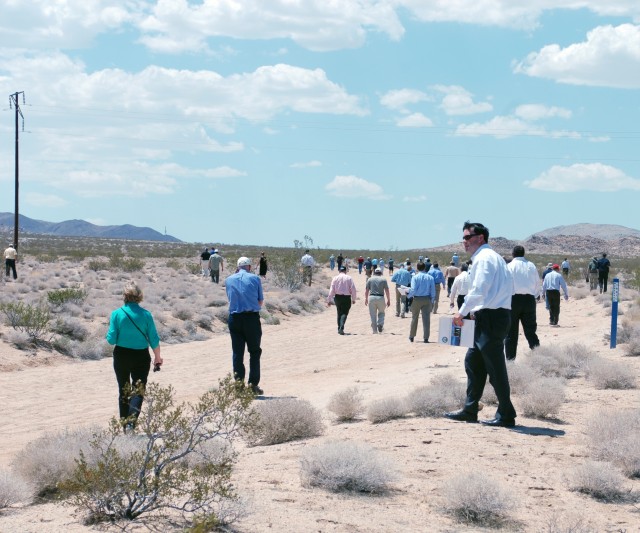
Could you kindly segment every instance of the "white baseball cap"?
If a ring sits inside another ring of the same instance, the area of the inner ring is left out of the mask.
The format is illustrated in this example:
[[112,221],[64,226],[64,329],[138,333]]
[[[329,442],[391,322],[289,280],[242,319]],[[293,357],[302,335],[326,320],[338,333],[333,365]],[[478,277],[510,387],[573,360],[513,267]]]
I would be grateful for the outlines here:
[[243,256],[238,259],[237,264],[238,267],[249,266],[251,265],[251,260],[248,258]]

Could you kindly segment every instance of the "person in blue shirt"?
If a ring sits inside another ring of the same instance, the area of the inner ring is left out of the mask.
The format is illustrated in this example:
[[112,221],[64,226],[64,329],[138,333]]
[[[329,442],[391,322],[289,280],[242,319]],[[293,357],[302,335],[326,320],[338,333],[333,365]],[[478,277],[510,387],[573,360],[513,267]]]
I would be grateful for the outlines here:
[[458,267],[459,265],[459,257],[457,253],[454,253],[454,254],[451,259],[451,261],[454,265],[454,266]]
[[440,294],[441,289],[445,289],[445,280],[444,273],[439,269],[439,265],[436,261],[428,272],[434,279],[435,287],[435,298],[433,302],[432,312],[435,314],[437,313]]
[[598,282],[600,293],[607,293],[607,286],[609,271],[611,265],[606,253],[602,253],[602,257],[598,261]]
[[153,318],[150,312],[138,305],[143,299],[143,292],[135,282],[128,282],[124,289],[124,305],[112,312],[106,339],[109,344],[115,345],[113,353],[113,364],[118,384],[119,398],[119,414],[125,430],[133,429],[140,412],[143,401],[144,389],[146,385],[151,364],[151,360],[148,348],[152,348],[154,355],[154,366],[158,371],[163,362],[160,352],[160,341]]
[[422,313],[423,335],[425,344],[429,342],[430,326],[430,317],[432,304],[436,293],[434,280],[432,276],[425,272],[425,263],[419,262],[417,266],[419,272],[411,278],[411,288],[408,294],[408,298],[413,298],[411,305],[412,316],[409,339],[412,343],[417,332],[417,326],[420,313]]
[[412,275],[410,261],[407,261],[406,269],[404,265],[394,273],[391,278],[391,282],[395,283],[396,309],[396,317],[401,316],[401,318],[405,318],[405,313],[408,312],[406,307],[407,305],[407,298],[406,294],[401,292],[399,286],[410,287]]
[[238,269],[236,273],[228,277],[225,281],[226,294],[229,301],[229,310],[228,327],[231,338],[232,348],[232,359],[234,378],[244,384],[246,370],[244,363],[245,346],[250,354],[248,384],[252,391],[257,395],[263,394],[263,390],[259,387],[260,377],[261,337],[262,333],[259,312],[264,301],[263,290],[260,278],[251,272],[251,260],[246,257],[240,257],[237,263]]

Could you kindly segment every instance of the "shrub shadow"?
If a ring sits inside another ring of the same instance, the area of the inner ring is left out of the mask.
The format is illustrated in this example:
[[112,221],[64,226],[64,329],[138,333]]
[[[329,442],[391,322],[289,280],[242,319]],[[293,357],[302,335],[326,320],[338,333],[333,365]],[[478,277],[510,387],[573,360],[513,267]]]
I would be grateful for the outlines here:
[[530,426],[521,425],[517,425],[509,430],[527,435],[536,436],[541,436],[560,437],[565,435],[567,433],[563,430],[544,427]]

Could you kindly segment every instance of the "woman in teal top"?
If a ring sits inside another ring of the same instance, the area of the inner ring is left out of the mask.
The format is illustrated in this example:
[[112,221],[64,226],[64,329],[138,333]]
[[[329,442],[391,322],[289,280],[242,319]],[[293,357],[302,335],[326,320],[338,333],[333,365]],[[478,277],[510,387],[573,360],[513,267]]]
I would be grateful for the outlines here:
[[[159,338],[153,318],[150,312],[139,305],[143,298],[142,291],[135,282],[129,282],[124,289],[124,305],[112,312],[108,331],[106,337],[108,343],[115,346],[113,353],[114,366],[119,392],[119,410],[120,418],[126,420],[125,428],[132,429],[140,412],[143,400],[143,392],[146,385],[151,364],[151,360],[148,348],[151,347],[154,353],[154,366],[158,371],[163,362],[160,352]],[[128,395],[125,389],[135,387],[142,384],[142,389],[139,394]]]

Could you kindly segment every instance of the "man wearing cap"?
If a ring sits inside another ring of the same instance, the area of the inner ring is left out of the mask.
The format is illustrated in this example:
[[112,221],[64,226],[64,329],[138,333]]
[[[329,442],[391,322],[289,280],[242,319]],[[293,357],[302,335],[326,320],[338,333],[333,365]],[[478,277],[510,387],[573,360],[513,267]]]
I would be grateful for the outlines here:
[[6,276],[9,276],[11,270],[12,271],[13,279],[17,279],[16,264],[17,256],[17,252],[14,244],[10,244],[4,252],[5,262],[5,268]]
[[355,303],[357,294],[355,284],[350,276],[346,274],[347,269],[345,265],[339,266],[339,274],[332,280],[329,293],[326,300],[328,308],[332,302],[336,304],[338,332],[340,335],[344,335],[344,328],[352,303]]
[[503,258],[488,245],[489,229],[480,223],[465,222],[463,226],[463,244],[467,253],[471,254],[472,265],[469,274],[469,291],[462,306],[453,318],[453,325],[463,327],[463,316],[469,314],[475,321],[473,346],[468,349],[465,358],[465,369],[467,376],[467,388],[465,404],[462,409],[444,414],[449,419],[462,422],[478,422],[479,404],[488,378],[495,391],[498,401],[497,411],[493,419],[481,421],[485,424],[494,427],[515,427],[516,412],[510,399],[510,389],[504,353],[504,341],[510,326],[510,310],[513,291],[513,279]]
[[516,245],[512,251],[513,260],[507,266],[512,275],[514,283],[514,293],[511,300],[511,325],[505,341],[505,353],[507,360],[515,360],[517,350],[520,321],[522,324],[523,332],[530,348],[533,349],[540,345],[537,334],[536,299],[540,293],[540,279],[535,265],[524,257],[525,253],[524,246]]
[[430,317],[432,306],[436,292],[434,278],[429,274],[425,272],[426,267],[424,262],[418,262],[417,267],[418,273],[411,278],[411,287],[407,296],[412,299],[411,306],[412,318],[410,328],[409,341],[413,342],[416,335],[419,316],[422,312],[423,338],[425,343],[429,343],[430,329]]
[[224,271],[223,260],[222,255],[219,255],[219,249],[214,249],[213,254],[209,258],[208,263],[208,267],[211,276],[212,282],[219,283],[220,271]]
[[[372,330],[374,334],[383,332],[385,313],[385,309],[390,306],[390,297],[388,284],[386,279],[382,277],[382,270],[379,265],[374,271],[374,276],[368,279],[366,283],[365,296],[365,305],[368,305],[370,314]],[[386,307],[385,304],[385,295],[386,297]]]
[[560,273],[560,265],[554,264],[550,273],[545,276],[542,287],[546,294],[549,305],[550,325],[557,326],[558,324],[560,308],[560,287],[563,291],[565,300],[568,300],[568,291],[566,283],[563,277]]
[[313,269],[315,265],[315,261],[311,255],[309,250],[307,249],[302,257],[300,262],[303,270],[303,283],[308,283],[309,286],[311,286],[312,280]]
[[262,334],[259,312],[264,300],[262,285],[259,277],[251,272],[251,260],[246,257],[240,257],[237,263],[238,269],[236,273],[226,278],[225,284],[226,292],[229,302],[229,309],[228,328],[230,333],[232,345],[232,358],[234,377],[237,381],[244,383],[245,373],[244,357],[245,345],[250,354],[248,385],[256,395],[262,394],[263,390],[259,387],[260,377],[261,338]]

